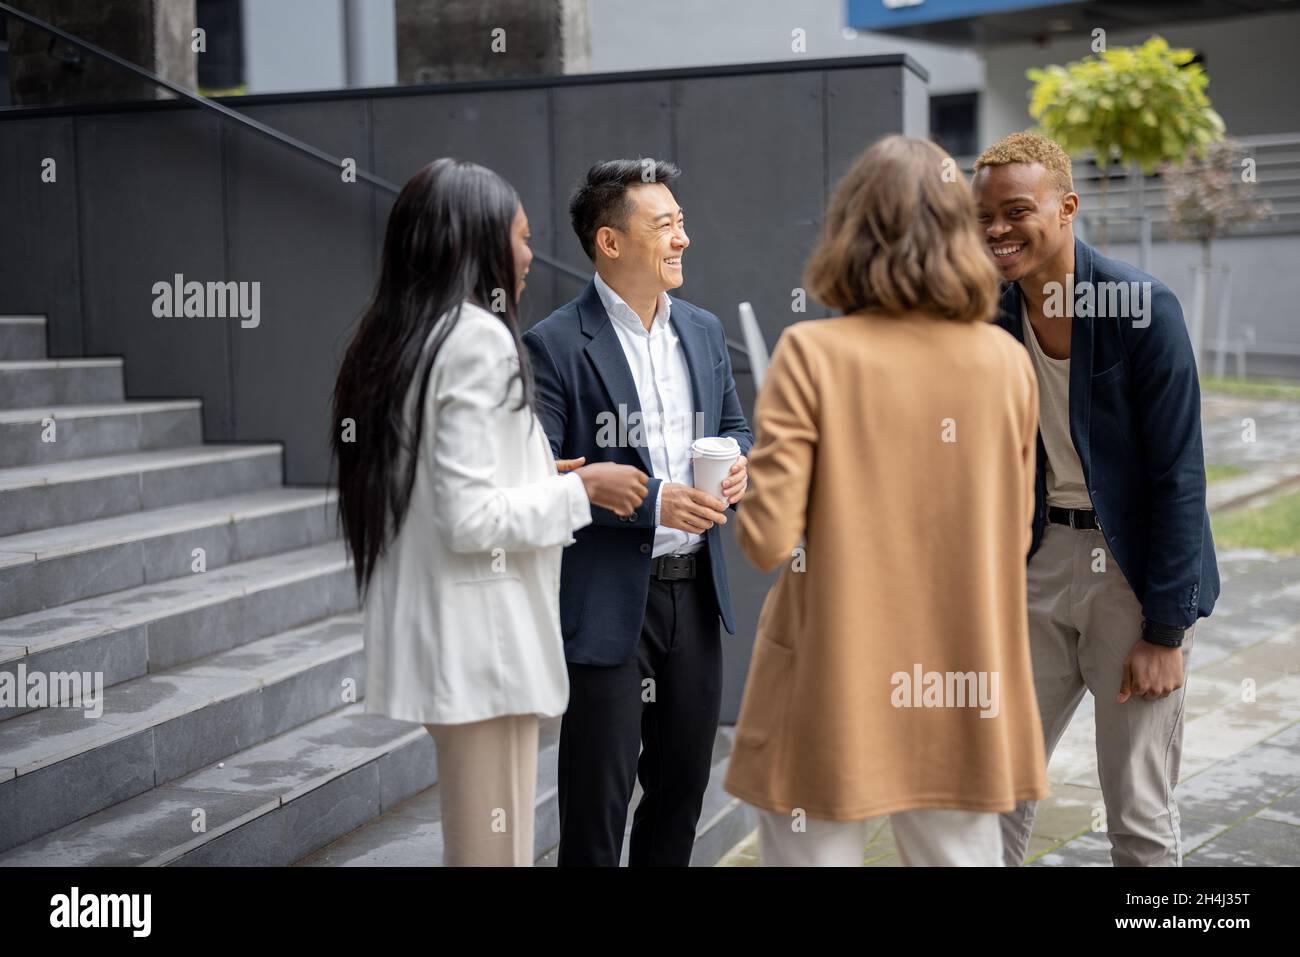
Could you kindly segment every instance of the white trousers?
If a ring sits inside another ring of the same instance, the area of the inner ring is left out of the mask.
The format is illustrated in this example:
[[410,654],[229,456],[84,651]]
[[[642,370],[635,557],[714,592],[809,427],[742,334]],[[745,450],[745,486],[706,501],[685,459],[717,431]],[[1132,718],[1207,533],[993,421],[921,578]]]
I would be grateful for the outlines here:
[[[889,815],[897,850],[904,866],[948,867],[959,866],[1001,866],[1003,857],[1000,821],[998,813],[958,810],[915,810]],[[759,829],[760,852],[764,866],[789,867],[824,866],[863,866],[866,841],[866,821],[834,821],[802,818],[796,830],[796,819],[790,814],[760,810]]]
[[436,745],[445,866],[532,866],[534,857],[534,825],[536,775],[539,740],[539,723],[536,714],[504,716],[466,724],[425,726]]

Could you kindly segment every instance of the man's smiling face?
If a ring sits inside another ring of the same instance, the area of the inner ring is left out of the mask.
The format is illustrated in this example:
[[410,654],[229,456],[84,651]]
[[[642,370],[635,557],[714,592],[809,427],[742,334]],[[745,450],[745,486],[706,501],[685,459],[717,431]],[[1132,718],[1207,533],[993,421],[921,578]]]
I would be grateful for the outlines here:
[[1072,192],[1062,193],[1051,174],[1042,164],[1035,162],[983,166],[973,175],[972,188],[977,207],[978,220],[987,240],[991,257],[1005,281],[1017,281],[1039,272],[1048,271],[1072,238],[1071,224],[1078,205],[1078,196]]
[[626,229],[622,230],[628,265],[641,277],[665,292],[683,285],[683,254],[691,242],[685,232],[683,211],[666,185],[658,183],[630,187],[627,195],[632,207]]

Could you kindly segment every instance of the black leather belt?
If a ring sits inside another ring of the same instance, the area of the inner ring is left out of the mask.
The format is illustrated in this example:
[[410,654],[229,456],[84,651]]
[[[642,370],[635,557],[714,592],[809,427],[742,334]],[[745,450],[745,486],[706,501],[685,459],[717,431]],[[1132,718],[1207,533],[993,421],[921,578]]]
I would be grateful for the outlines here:
[[1049,506],[1047,511],[1048,519],[1052,523],[1064,525],[1077,529],[1101,529],[1094,509],[1071,509],[1059,507]]
[[651,579],[671,581],[692,579],[696,578],[696,554],[668,554],[652,559],[650,567]]

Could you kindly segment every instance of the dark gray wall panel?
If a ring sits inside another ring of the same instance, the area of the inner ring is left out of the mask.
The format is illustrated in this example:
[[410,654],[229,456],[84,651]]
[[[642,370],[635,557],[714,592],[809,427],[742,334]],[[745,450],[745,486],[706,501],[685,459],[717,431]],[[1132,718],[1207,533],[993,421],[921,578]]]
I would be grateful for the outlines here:
[[[82,355],[80,277],[78,261],[77,182],[74,124],[72,117],[49,117],[0,122],[0,212],[5,226],[0,232],[0,314],[46,314],[49,355]],[[47,184],[41,180],[43,159],[55,160],[56,182]]]
[[[829,71],[827,75],[828,104],[827,129],[828,177],[831,190],[856,158],[876,140],[887,133],[902,132],[904,121],[904,73],[911,74],[903,66],[872,69],[852,69]],[[920,106],[928,114],[928,96]],[[917,78],[924,94],[925,84]]]
[[[244,440],[285,440],[286,479],[291,483],[324,483],[328,473],[329,405],[338,365],[372,286],[379,250],[371,229],[371,188],[363,181],[344,183],[340,172],[253,134],[228,127],[225,134],[229,279],[261,282],[261,323],[255,328],[242,328],[238,322],[227,323],[232,362],[234,432]],[[350,157],[369,169],[367,111],[365,100],[253,107],[249,116],[340,157]]]
[[[589,167],[600,160],[649,157],[672,160],[671,86],[667,80],[556,88],[552,94],[554,154],[554,178],[551,192],[557,236],[556,249],[561,260],[583,269],[591,268],[591,264],[572,230],[568,214],[568,202],[570,195]],[[564,302],[581,291],[576,284],[565,281],[562,288],[570,292]]]
[[686,279],[679,295],[716,313],[732,338],[740,339],[736,308],[741,301],[751,301],[770,347],[786,324],[818,313],[814,304],[805,314],[792,313],[792,290],[802,285],[803,264],[815,240],[824,197],[823,75],[817,72],[698,79],[676,84],[674,118],[676,151],[683,173],[677,193],[684,209],[691,244],[684,258]]
[[220,131],[216,120],[195,110],[93,115],[78,118],[78,166],[83,237],[84,303],[83,329],[85,349],[89,355],[124,355],[127,397],[202,397],[205,435],[208,439],[233,439],[227,324],[238,320],[211,318],[154,318],[152,285],[181,273],[187,281],[221,281],[225,279]]
[[[430,161],[446,155],[491,167],[517,188],[529,219],[534,248],[553,253],[554,231],[550,192],[551,180],[548,92],[541,88],[378,98],[372,101],[375,172],[400,186]],[[520,307],[524,327],[545,316],[553,307],[555,288],[548,270],[534,265]],[[386,203],[376,212],[381,231],[389,210]],[[574,289],[574,284],[565,280],[565,291]]]
[[902,74],[903,120],[901,131],[909,137],[928,138],[930,134],[930,125],[928,83],[910,70],[899,69]]

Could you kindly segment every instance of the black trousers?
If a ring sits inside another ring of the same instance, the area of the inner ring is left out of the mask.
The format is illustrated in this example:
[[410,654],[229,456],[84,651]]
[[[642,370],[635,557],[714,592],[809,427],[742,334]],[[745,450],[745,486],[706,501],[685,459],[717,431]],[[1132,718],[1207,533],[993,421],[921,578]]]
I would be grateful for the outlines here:
[[562,722],[559,752],[558,800],[561,832],[557,866],[619,866],[629,803],[638,777],[644,793],[634,812],[629,849],[629,866],[688,866],[710,770],[720,711],[722,676],[722,657],[717,604],[709,571],[707,549],[697,552],[697,578],[678,581],[651,580],[638,650],[628,662],[617,666],[569,665],[570,701]]

